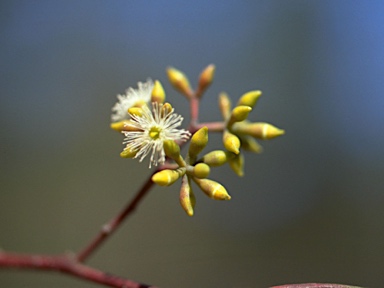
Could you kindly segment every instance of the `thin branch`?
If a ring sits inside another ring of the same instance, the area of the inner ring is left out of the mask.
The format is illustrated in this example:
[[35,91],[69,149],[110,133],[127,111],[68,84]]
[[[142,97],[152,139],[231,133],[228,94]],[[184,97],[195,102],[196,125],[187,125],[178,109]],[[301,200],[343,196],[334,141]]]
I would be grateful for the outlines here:
[[111,287],[130,288],[144,288],[155,287],[149,285],[136,282],[98,270],[80,263],[70,255],[34,255],[0,252],[0,268],[7,268],[30,269],[61,272],[67,274],[89,281]]
[[273,288],[362,288],[357,286],[352,286],[340,284],[319,283],[304,283],[302,284],[290,284],[286,285],[276,286],[270,287]]
[[115,232],[120,225],[135,209],[142,199],[146,196],[150,189],[154,184],[151,179],[152,175],[150,176],[143,185],[136,195],[126,206],[118,215],[109,222],[103,226],[99,233],[85,248],[78,253],[76,259],[80,262],[85,262],[88,258],[107,238],[109,236],[114,232]]

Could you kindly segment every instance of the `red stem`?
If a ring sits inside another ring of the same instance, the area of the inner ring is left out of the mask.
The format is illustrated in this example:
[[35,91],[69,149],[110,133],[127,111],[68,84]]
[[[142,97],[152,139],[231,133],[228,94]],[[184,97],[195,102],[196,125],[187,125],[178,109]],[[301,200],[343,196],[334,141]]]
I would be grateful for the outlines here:
[[155,287],[149,285],[136,282],[107,273],[101,271],[85,265],[76,261],[76,259],[68,255],[59,255],[55,256],[43,255],[31,255],[19,254],[0,252],[0,267],[10,268],[34,269],[61,272],[86,280],[111,287],[138,288],[144,288]]
[[338,284],[320,283],[307,283],[303,284],[291,284],[279,286],[274,286],[270,288],[359,288],[361,287]]
[[136,195],[119,214],[108,223],[102,226],[102,228],[99,233],[83,250],[78,253],[76,258],[78,262],[82,262],[86,261],[89,256],[107,239],[107,237],[117,230],[117,229],[126,217],[134,211],[136,207],[139,203],[149,191],[153,184],[151,178],[152,174],[143,185]]

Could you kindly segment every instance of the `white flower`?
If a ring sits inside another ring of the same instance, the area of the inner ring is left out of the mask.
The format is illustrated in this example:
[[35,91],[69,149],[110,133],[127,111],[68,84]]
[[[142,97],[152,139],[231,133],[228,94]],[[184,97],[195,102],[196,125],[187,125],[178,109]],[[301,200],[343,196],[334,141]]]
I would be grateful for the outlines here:
[[189,131],[182,129],[177,129],[181,124],[183,120],[183,117],[174,113],[174,109],[169,109],[160,103],[154,102],[152,105],[152,113],[145,104],[142,108],[142,115],[140,116],[130,114],[133,124],[129,124],[141,131],[123,131],[126,137],[124,140],[123,144],[127,144],[125,149],[128,149],[132,151],[138,151],[134,158],[139,158],[140,162],[151,152],[149,168],[151,168],[151,164],[157,165],[159,164],[163,164],[165,160],[165,153],[163,147],[163,142],[166,140],[179,140],[186,141],[191,135]]
[[146,105],[150,101],[151,97],[152,89],[153,91],[154,84],[151,79],[148,79],[146,83],[138,82],[138,89],[129,88],[126,90],[126,94],[122,95],[117,95],[118,101],[112,108],[113,113],[111,116],[111,121],[115,122],[124,120],[129,119],[129,115],[127,111],[130,108],[136,106],[140,106],[145,103]]

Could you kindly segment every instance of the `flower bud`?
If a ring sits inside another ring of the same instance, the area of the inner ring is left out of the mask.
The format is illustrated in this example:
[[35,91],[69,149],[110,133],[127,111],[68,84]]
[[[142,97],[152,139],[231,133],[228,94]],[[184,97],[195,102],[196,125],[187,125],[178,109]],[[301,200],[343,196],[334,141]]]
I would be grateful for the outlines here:
[[167,186],[171,185],[175,182],[182,176],[185,174],[186,169],[184,168],[185,169],[180,168],[180,169],[173,170],[167,169],[160,171],[156,173],[152,176],[152,181],[161,186]]
[[143,113],[143,109],[139,107],[131,107],[128,109],[128,113],[132,116],[133,115],[138,117],[142,117]]
[[126,120],[122,120],[124,121],[115,122],[111,123],[110,126],[113,130],[120,132],[122,131],[124,127],[126,122],[128,121]]
[[226,189],[220,184],[219,183],[212,180],[206,179],[200,179],[193,177],[193,179],[195,182],[207,196],[216,200],[230,200],[231,196],[227,193]]
[[204,69],[200,75],[199,80],[198,91],[198,95],[201,96],[204,91],[208,88],[211,83],[212,83],[215,71],[215,65],[211,64]]
[[227,127],[231,127],[235,122],[240,122],[246,120],[252,108],[248,106],[236,106],[232,111],[230,118],[228,122]]
[[186,166],[186,164],[183,158],[180,154],[180,146],[173,140],[165,140],[163,143],[163,147],[164,151],[167,156],[175,161],[179,166],[184,167]]
[[231,109],[231,102],[227,94],[223,92],[219,94],[219,108],[221,112],[222,116],[224,119],[228,119],[230,117]]
[[239,133],[249,135],[253,137],[263,139],[265,140],[274,138],[284,134],[286,132],[285,131],[274,126],[270,124],[261,122],[256,122],[258,123],[236,123],[236,125],[234,125],[233,130]]
[[232,158],[228,161],[230,166],[235,173],[240,177],[244,176],[244,158],[242,154],[239,154]]
[[173,111],[173,108],[171,104],[167,102],[165,103],[161,106],[161,116],[164,117],[169,113]]
[[203,162],[210,166],[214,167],[223,165],[224,164],[228,161],[228,152],[227,152],[220,150],[214,150],[216,151],[212,151],[203,156],[202,161]]
[[180,203],[182,207],[189,216],[193,216],[194,212],[193,207],[194,209],[195,203],[195,197],[188,179],[186,175],[183,178],[179,197]]
[[173,140],[166,140],[163,142],[163,146],[165,154],[169,157],[174,160],[178,159],[180,155],[180,148],[178,144]]
[[254,107],[257,101],[262,94],[263,93],[259,90],[253,90],[255,91],[250,91],[242,95],[238,102],[238,105],[244,105],[248,106],[252,108]]
[[207,178],[209,176],[210,172],[210,168],[207,164],[203,163],[199,163],[193,167],[193,175],[198,178],[202,179],[203,178]]
[[168,67],[167,70],[168,78],[172,86],[186,96],[189,97],[192,93],[189,82],[187,78],[184,73],[172,67]]
[[162,103],[165,101],[165,93],[161,83],[157,80],[154,83],[154,85],[151,96],[151,102],[155,102]]
[[208,142],[208,128],[205,126],[197,131],[191,138],[191,142],[189,148],[189,155],[190,159],[194,162],[194,160],[199,153],[204,149]]
[[132,131],[140,131],[139,129],[133,126],[132,125],[132,120],[122,120],[124,121],[115,122],[110,124],[110,127],[114,130],[119,131],[117,132]]
[[256,153],[261,153],[263,150],[262,146],[253,138],[250,136],[246,135],[242,135],[241,138],[241,148],[248,151]]
[[138,150],[132,150],[128,148],[125,148],[120,154],[121,157],[124,158],[131,158],[135,157],[136,153],[137,155]]
[[239,152],[240,144],[241,144],[239,139],[238,137],[227,130],[225,130],[223,134],[223,142],[224,146],[227,150],[236,154],[239,154],[240,150]]

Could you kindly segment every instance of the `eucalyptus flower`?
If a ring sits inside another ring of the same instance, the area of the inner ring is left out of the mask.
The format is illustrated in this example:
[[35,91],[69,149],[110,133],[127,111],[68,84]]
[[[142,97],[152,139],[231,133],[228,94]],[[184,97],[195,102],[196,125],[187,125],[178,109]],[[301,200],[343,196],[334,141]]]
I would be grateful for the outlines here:
[[183,117],[175,113],[173,108],[167,103],[165,104],[154,102],[152,104],[152,111],[145,105],[141,107],[141,113],[130,114],[132,122],[130,125],[137,129],[137,131],[121,131],[125,136],[123,144],[126,144],[125,150],[136,152],[134,158],[138,158],[141,162],[149,153],[151,154],[149,167],[150,169],[152,164],[156,166],[165,162],[164,141],[169,140],[180,141],[184,141],[188,140],[191,134],[189,131],[177,128],[182,124]]

